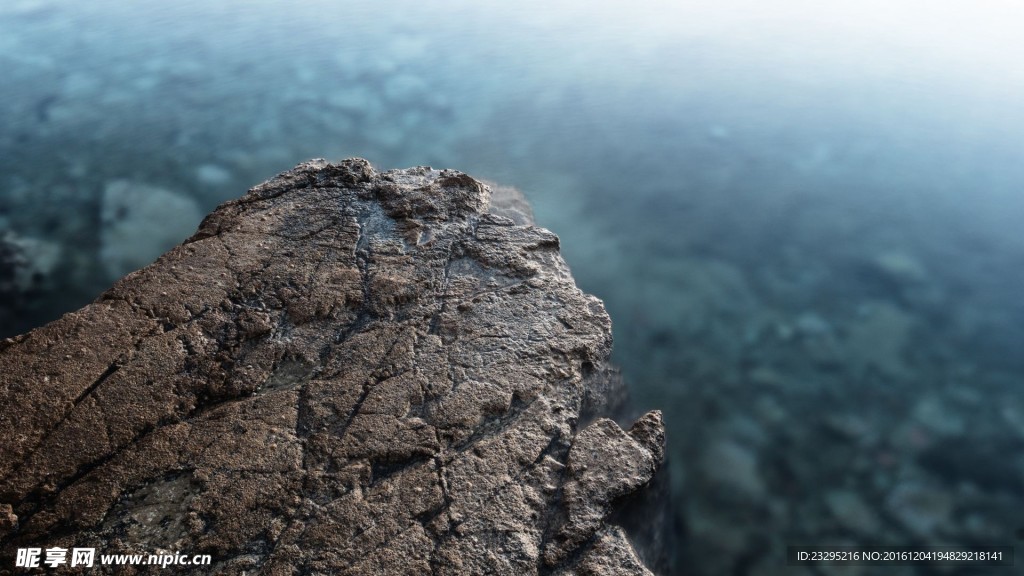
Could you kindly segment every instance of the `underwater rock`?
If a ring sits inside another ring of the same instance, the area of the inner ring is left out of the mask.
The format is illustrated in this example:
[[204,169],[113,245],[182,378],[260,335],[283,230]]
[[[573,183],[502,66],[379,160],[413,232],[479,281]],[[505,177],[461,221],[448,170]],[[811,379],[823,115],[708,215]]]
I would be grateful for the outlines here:
[[0,325],[8,334],[16,326],[22,325],[34,296],[52,288],[51,284],[52,276],[61,257],[61,248],[56,244],[34,238],[21,236],[9,231],[0,232]]
[[910,532],[919,538],[927,540],[934,537],[935,533],[949,526],[954,508],[953,497],[943,489],[929,486],[913,481],[906,481],[897,485],[890,493],[886,501],[886,511],[891,514]]
[[833,333],[833,328],[824,318],[813,312],[808,311],[799,315],[794,322],[794,326],[797,332],[801,335],[808,338],[813,338],[829,336]]
[[857,322],[848,326],[844,355],[848,360],[854,373],[861,374],[870,368],[890,377],[907,379],[913,376],[913,371],[904,358],[905,352],[911,340],[911,333],[915,326],[916,318],[895,306],[885,302],[876,301],[862,306],[863,313]]
[[102,198],[100,240],[100,261],[112,281],[151,262],[186,236],[201,221],[202,215],[197,204],[193,199],[157,186],[123,180],[117,180],[106,183]]
[[878,275],[884,277],[895,284],[921,284],[927,282],[930,276],[923,264],[909,253],[894,250],[877,254],[870,258],[868,263]]
[[990,494],[997,493],[1013,494],[1019,497],[1024,494],[1024,460],[1020,456],[1020,442],[1015,438],[984,435],[969,435],[964,437],[945,438],[923,449],[917,456],[917,460],[924,469],[952,483],[968,483],[980,488]]
[[207,215],[196,234],[148,266],[121,279],[95,302],[44,327],[0,343],[0,405],[0,465],[0,566],[13,566],[18,547],[96,547],[97,554],[174,552],[212,555],[210,567],[169,566],[171,572],[231,574],[526,574],[553,573],[650,574],[623,533],[609,519],[619,501],[644,489],[663,461],[664,429],[659,412],[645,414],[627,431],[597,413],[589,423],[580,420],[585,409],[610,409],[614,402],[593,400],[610,389],[611,324],[602,303],[576,288],[553,233],[488,212],[489,190],[466,174],[423,167],[378,173],[363,159],[333,164],[318,160],[300,165]]
[[869,504],[856,492],[848,490],[831,490],[824,495],[824,503],[829,511],[843,527],[856,534],[868,537],[875,536],[881,531],[883,525],[881,520]]
[[948,401],[935,394],[922,396],[916,403],[912,411],[914,420],[935,435],[944,437],[951,436],[961,436],[967,432],[967,425],[964,416]]
[[729,439],[716,439],[707,448],[702,460],[703,466],[701,470],[709,482],[735,492],[752,500],[756,500],[763,497],[766,492],[765,485],[758,469],[758,461],[756,453],[749,448]]
[[230,184],[234,178],[231,172],[218,164],[203,164],[196,168],[195,173],[195,177],[198,184],[202,186],[213,188]]

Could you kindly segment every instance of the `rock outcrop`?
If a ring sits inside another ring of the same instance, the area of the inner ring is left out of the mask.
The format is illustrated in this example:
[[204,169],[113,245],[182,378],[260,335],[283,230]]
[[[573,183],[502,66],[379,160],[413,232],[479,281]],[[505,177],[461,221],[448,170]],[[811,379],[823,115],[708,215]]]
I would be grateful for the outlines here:
[[[530,225],[517,225],[512,218],[488,213],[489,189],[463,173],[425,168],[378,172],[363,160],[305,162],[209,214],[196,234],[154,263],[120,280],[94,303],[35,331],[0,343],[0,572],[14,566],[15,551],[23,547],[96,547],[98,554],[163,552],[212,555],[213,565],[168,567],[186,574],[648,574],[622,530],[608,521],[615,503],[646,486],[663,460],[664,431],[659,412],[644,414],[628,431],[598,413],[608,409],[610,321],[600,301],[577,290],[553,233]],[[517,202],[503,202],[520,223],[529,220],[528,207]],[[97,566],[92,571],[133,573],[133,569]]]

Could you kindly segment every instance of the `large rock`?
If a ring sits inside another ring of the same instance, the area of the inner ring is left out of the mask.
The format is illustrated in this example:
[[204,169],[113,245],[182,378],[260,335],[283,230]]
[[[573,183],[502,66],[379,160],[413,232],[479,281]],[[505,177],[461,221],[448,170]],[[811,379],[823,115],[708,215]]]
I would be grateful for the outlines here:
[[[212,567],[169,567],[186,573],[248,574],[647,574],[623,531],[607,520],[616,503],[646,486],[663,460],[664,431],[659,412],[645,415],[627,431],[597,413],[609,410],[611,323],[600,301],[579,291],[558,251],[559,239],[548,231],[487,212],[489,189],[463,173],[422,168],[377,173],[362,159],[339,163],[307,162],[225,204],[204,220],[197,234],[149,266],[120,280],[96,302],[49,325],[0,344],[0,569],[13,566],[15,551],[24,547],[96,547],[98,552],[211,554]],[[520,205],[514,217],[529,220]]]

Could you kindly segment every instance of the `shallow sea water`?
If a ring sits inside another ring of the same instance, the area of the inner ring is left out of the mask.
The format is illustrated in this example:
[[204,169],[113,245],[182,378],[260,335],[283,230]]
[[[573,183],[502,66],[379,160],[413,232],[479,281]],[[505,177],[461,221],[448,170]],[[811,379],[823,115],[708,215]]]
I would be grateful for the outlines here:
[[[914,566],[817,571],[785,564],[787,544],[1012,545],[1024,522],[1024,251],[1023,72],[1011,62],[1023,13],[1008,3],[957,13],[951,4],[834,3],[829,7],[789,0],[769,10],[744,0],[679,6],[648,0],[619,5],[519,3],[498,9],[457,2],[441,8],[401,0],[368,4],[311,2],[287,9],[270,2],[73,2],[61,0],[7,0],[0,9],[0,230],[15,235],[36,267],[35,287],[0,324],[4,336],[28,329],[88,302],[122,273],[144,264],[192,232],[203,214],[249,187],[307,158],[363,156],[382,169],[424,164],[455,169],[522,189],[533,203],[539,224],[556,231],[581,288],[604,299],[615,323],[615,357],[629,381],[637,410],[663,409],[669,432],[676,571],[687,574],[939,574]],[[146,195],[122,197],[126,182]]]

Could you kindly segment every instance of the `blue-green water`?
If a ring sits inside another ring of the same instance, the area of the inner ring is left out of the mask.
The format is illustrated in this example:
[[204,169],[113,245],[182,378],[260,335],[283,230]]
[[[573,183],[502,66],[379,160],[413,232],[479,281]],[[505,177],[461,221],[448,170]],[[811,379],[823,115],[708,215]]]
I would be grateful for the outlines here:
[[[498,8],[459,1],[442,7],[410,2],[277,4],[269,2],[91,2],[6,0],[0,8],[0,230],[15,233],[36,263],[36,285],[4,319],[3,333],[16,333],[90,301],[114,279],[191,233],[202,214],[260,181],[307,158],[363,156],[380,168],[430,164],[519,187],[532,199],[539,223],[556,231],[581,288],[604,299],[614,319],[617,356],[639,409],[662,408],[669,426],[677,569],[686,574],[813,574],[784,563],[784,545],[823,543],[934,544],[1012,544],[1024,509],[1024,239],[1024,106],[1024,69],[1015,64],[1024,12],[1011,4],[780,2],[769,8],[744,0],[677,5],[649,0],[612,4],[522,2]],[[137,189],[163,191],[117,200],[124,182]],[[119,220],[118,201],[134,210],[135,220]],[[886,568],[885,574],[926,574],[911,568]],[[179,218],[152,218],[172,208]]]

